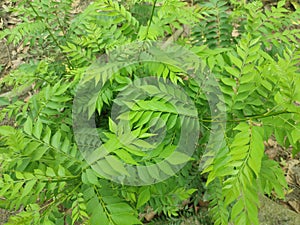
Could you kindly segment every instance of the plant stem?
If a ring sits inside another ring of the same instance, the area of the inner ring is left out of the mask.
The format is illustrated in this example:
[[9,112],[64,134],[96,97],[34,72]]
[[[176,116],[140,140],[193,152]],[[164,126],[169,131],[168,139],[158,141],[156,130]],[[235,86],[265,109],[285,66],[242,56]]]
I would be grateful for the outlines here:
[[245,118],[238,118],[238,119],[222,121],[218,120],[214,120],[213,118],[209,118],[200,120],[202,122],[212,122],[216,123],[229,122],[242,122],[247,121],[253,119],[259,119],[274,116],[279,116],[277,115],[292,113],[299,114],[298,112],[280,111],[277,112],[273,113],[272,114],[268,112],[267,112],[263,114],[259,114],[255,115],[245,116]]
[[53,40],[58,48],[59,48],[62,53],[65,57],[67,61],[69,66],[72,67],[72,65],[67,56],[64,52],[58,41],[55,37],[48,25],[49,24],[47,20],[47,18],[44,22],[41,18],[41,17],[34,7],[32,5],[30,1],[28,0],[27,3],[28,3],[30,7],[36,15],[38,19],[40,19],[44,24],[45,22],[45,25],[46,29]]
[[157,1],[158,0],[154,0],[151,14],[149,23],[147,27],[146,35],[145,39],[147,39],[150,27],[153,19],[155,8]]

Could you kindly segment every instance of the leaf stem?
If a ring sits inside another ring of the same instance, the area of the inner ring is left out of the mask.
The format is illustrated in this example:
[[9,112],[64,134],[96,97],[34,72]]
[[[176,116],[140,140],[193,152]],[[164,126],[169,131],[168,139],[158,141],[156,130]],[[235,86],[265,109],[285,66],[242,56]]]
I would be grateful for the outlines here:
[[145,39],[147,39],[150,27],[151,26],[154,14],[155,8],[157,1],[158,0],[154,0],[152,9],[149,23],[147,27],[146,35]]
[[72,65],[67,56],[64,52],[58,41],[55,37],[48,25],[49,24],[47,20],[45,21],[42,20],[40,15],[39,14],[33,6],[29,0],[26,2],[28,3],[30,7],[36,15],[38,19],[45,23],[45,27],[47,31],[57,46],[65,57],[68,63],[68,65],[72,67]]
[[267,112],[262,114],[259,114],[255,115],[245,116],[245,118],[241,118],[230,120],[223,121],[217,120],[212,119],[214,118],[210,118],[200,119],[200,122],[213,122],[217,123],[228,122],[242,122],[247,121],[253,119],[259,119],[273,116],[277,116],[283,114],[287,114],[291,113],[300,114],[297,112],[281,111],[277,111],[279,112],[271,113]]

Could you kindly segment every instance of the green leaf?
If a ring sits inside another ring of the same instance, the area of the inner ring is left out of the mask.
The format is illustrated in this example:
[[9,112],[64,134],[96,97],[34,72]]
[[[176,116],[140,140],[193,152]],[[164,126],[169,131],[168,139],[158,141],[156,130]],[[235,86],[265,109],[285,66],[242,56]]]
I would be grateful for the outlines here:
[[5,136],[9,136],[15,133],[15,129],[13,127],[9,126],[0,126],[0,135]]
[[38,119],[35,124],[33,128],[33,135],[38,139],[40,139],[43,127],[42,123],[40,119]]
[[59,149],[61,143],[60,142],[61,138],[61,134],[60,131],[57,131],[53,136],[51,140],[51,145],[53,146],[57,149]]
[[149,122],[153,114],[153,111],[145,111],[138,121],[138,125],[140,125],[140,126]]
[[233,87],[237,85],[237,83],[234,79],[230,78],[222,77],[221,80],[223,83],[229,86],[232,86]]
[[61,151],[68,153],[70,148],[71,148],[70,144],[70,140],[69,142],[68,138],[65,138],[63,141],[62,145],[61,146]]
[[236,134],[234,138],[232,145],[231,143],[231,148],[232,148],[236,146],[240,147],[245,145],[249,143],[250,139],[250,134],[247,132],[241,132],[237,134]]
[[171,166],[167,163],[168,162],[163,161],[157,164],[160,170],[166,174],[172,176],[176,173],[172,170]]
[[176,115],[172,114],[168,119],[167,123],[167,127],[168,129],[172,129],[176,124],[178,117],[178,115]]
[[16,171],[15,174],[17,179],[21,179],[20,180],[25,178],[23,174],[24,173],[19,172],[21,171]]
[[154,180],[149,173],[149,172],[146,167],[138,167],[138,175],[140,179],[141,179],[147,183],[153,183],[154,181]]
[[300,140],[300,128],[295,128],[297,129],[292,130],[291,134],[293,141],[294,144],[298,141]]
[[30,192],[32,192],[33,188],[37,182],[37,181],[35,178],[34,180],[28,181],[25,186],[22,193],[22,196],[20,197],[21,199],[29,195]]
[[63,177],[66,175],[66,171],[64,167],[60,165],[58,167],[58,176]]
[[249,129],[249,125],[247,123],[243,122],[239,123],[234,129],[234,130],[247,131]]
[[[9,99],[4,97],[0,97],[0,106],[4,106],[9,105],[10,102]],[[1,73],[1,69],[0,67],[0,71]]]
[[[32,157],[32,160],[36,160],[37,161],[41,159],[46,152],[47,152],[48,148],[42,145],[38,148],[36,148],[31,157]],[[37,145],[40,145],[38,142]]]
[[106,156],[105,159],[112,168],[116,171],[121,174],[125,174],[129,176],[129,175],[125,167],[124,168],[124,163],[121,162],[117,157],[110,155],[108,156]]
[[234,220],[241,214],[244,209],[243,200],[241,197],[233,206],[231,212],[231,219]]
[[45,134],[43,138],[43,141],[48,144],[50,143],[51,135],[51,131],[49,127],[47,126],[45,130]]
[[145,204],[145,203],[149,201],[151,196],[150,191],[151,190],[147,187],[139,194],[137,204],[137,206],[135,207],[139,208]]
[[31,118],[29,116],[24,124],[24,129],[25,133],[29,134],[30,136],[32,133],[32,127],[33,127]]
[[138,165],[137,161],[132,158],[131,154],[130,154],[126,151],[123,149],[117,149],[119,150],[115,150],[114,152],[119,158],[125,162],[125,163],[134,165]]
[[117,125],[110,117],[109,120],[109,129],[111,132],[116,134],[117,133],[117,129],[118,129]]
[[145,141],[140,139],[137,139],[133,141],[132,144],[136,145],[138,147],[145,149],[153,149],[155,146]]
[[177,165],[186,163],[192,159],[191,157],[183,153],[176,151],[175,151],[167,158],[166,159],[170,164]]
[[88,201],[87,206],[87,212],[89,213],[90,217],[90,224],[109,224],[108,218],[106,216],[104,212],[103,208],[100,203],[97,196],[95,195]]
[[144,85],[140,87],[141,89],[145,91],[149,94],[153,95],[157,95],[157,94],[161,93],[161,89],[160,91],[156,86],[152,85]]
[[250,157],[248,161],[248,163],[249,165],[256,175],[258,178],[261,167],[261,163],[264,153],[263,134],[263,129],[260,127],[255,126],[253,127],[252,128],[252,135],[251,146]]
[[240,71],[235,68],[227,66],[225,67],[224,67],[227,72],[232,75],[238,78],[240,75]]
[[112,218],[114,221],[116,225],[133,225],[142,224],[140,220],[137,219],[137,216],[133,215],[131,215],[125,212],[126,213],[116,214],[112,214]]
[[246,59],[247,55],[245,51],[243,50],[245,49],[243,49],[238,46],[237,48],[237,52],[240,57],[244,60]]
[[56,177],[56,175],[54,171],[51,167],[47,167],[46,171],[46,175],[50,177]]
[[99,183],[98,180],[97,176],[96,176],[94,171],[90,169],[88,169],[84,172],[86,173],[86,177],[88,181],[90,184],[94,184],[95,185]]
[[243,64],[241,60],[240,59],[236,57],[231,54],[229,54],[230,59],[232,63],[240,69],[241,69]]

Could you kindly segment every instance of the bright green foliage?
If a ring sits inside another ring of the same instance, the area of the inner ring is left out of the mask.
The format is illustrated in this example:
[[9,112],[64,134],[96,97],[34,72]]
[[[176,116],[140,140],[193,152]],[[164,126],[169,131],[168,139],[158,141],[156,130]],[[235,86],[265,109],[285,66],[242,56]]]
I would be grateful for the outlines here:
[[[277,162],[270,159],[265,155],[263,142],[274,136],[280,145],[287,147],[292,146],[294,155],[300,152],[300,79],[299,62],[300,58],[299,41],[299,11],[291,12],[284,8],[284,0],[268,11],[258,2],[231,5],[226,1],[216,0],[192,5],[178,0],[129,1],[97,0],[77,15],[72,14],[72,1],[37,0],[31,1],[24,0],[13,10],[24,19],[15,29],[0,31],[0,37],[16,45],[31,43],[30,52],[35,60],[21,66],[1,80],[1,84],[13,86],[13,91],[0,99],[1,110],[0,117],[14,120],[14,126],[0,126],[0,207],[20,212],[11,218],[7,224],[58,224],[83,224],[126,225],[143,224],[139,216],[150,209],[161,215],[171,217],[180,215],[179,211],[185,209],[182,203],[185,199],[197,203],[203,194],[202,180],[206,179],[206,195],[210,201],[211,217],[215,224],[258,224],[259,194],[266,194],[284,198],[286,184],[283,173]],[[72,109],[77,92],[85,104],[79,104],[75,113],[84,113],[88,119],[97,121],[95,129],[73,129],[80,121],[72,121]],[[159,167],[150,171],[141,169],[136,174],[136,186],[120,185],[105,178],[112,176],[118,177],[118,183],[124,183],[130,171],[122,162],[132,166],[150,166],[162,161]],[[194,136],[200,137],[192,156],[174,151],[179,142],[193,140]],[[164,53],[158,58],[153,40],[166,41]],[[29,88],[33,95],[25,101],[18,97],[27,93]],[[201,133],[188,136],[186,131],[199,129]],[[136,55],[132,54],[128,44],[133,44],[137,47]],[[139,179],[154,185],[138,187]],[[157,184],[158,177],[173,175],[177,174]],[[114,61],[107,65],[104,52]],[[89,153],[94,151],[89,157],[81,152],[82,147]],[[179,45],[169,48],[170,39]],[[120,114],[113,119],[114,106]],[[122,68],[129,60],[137,62]],[[182,164],[187,164],[180,170],[173,169]],[[232,36],[233,27],[237,30],[238,35]],[[151,77],[155,78],[147,82],[141,78]],[[217,82],[206,85],[214,77]],[[103,170],[103,175],[96,172],[97,168]],[[211,96],[216,100],[212,107]],[[195,53],[189,55],[185,48]],[[213,138],[218,142],[209,142]],[[182,66],[190,69],[185,71]]]
[[23,1],[15,1],[18,6],[13,8],[10,10],[22,20],[14,29],[7,29],[0,33],[0,38],[7,37],[9,43],[12,42],[15,46],[21,43],[25,46],[28,42],[32,46],[37,44],[42,47],[31,52],[37,57],[42,55],[47,56],[51,56],[62,43],[64,43],[68,34],[68,29],[71,19],[72,0],[56,1],[49,1],[39,0],[29,1],[25,0]]
[[248,12],[247,15],[247,23],[244,27],[246,32],[249,32],[255,38],[260,37],[263,45],[263,49],[269,52],[273,55],[277,53],[282,54],[286,46],[291,46],[291,45],[299,43],[300,34],[299,29],[294,29],[296,24],[299,23],[299,10],[293,13],[289,12],[284,6],[286,1],[279,1],[276,7],[272,6],[270,11],[268,10],[263,10],[261,2],[255,2],[251,4],[245,6]]
[[195,26],[193,35],[194,33],[195,40],[198,45],[202,45],[205,44],[212,48],[229,46],[232,42],[231,34],[233,29],[232,25],[230,21],[230,16],[228,12],[229,8],[228,3],[225,1],[213,0],[215,1],[209,1],[201,4],[201,15],[206,19],[200,22]]

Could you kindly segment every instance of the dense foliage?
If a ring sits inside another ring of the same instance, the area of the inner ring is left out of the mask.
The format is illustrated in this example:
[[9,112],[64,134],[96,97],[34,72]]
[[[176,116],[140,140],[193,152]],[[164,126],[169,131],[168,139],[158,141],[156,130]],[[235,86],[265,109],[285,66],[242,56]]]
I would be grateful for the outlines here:
[[[23,21],[14,28],[0,32],[0,37],[15,45],[30,46],[28,62],[22,65],[1,80],[2,85],[12,86],[12,92],[0,96],[1,108],[0,118],[15,121],[12,126],[0,126],[0,206],[19,213],[11,217],[7,225],[18,224],[100,224],[123,225],[142,224],[144,214],[150,211],[170,217],[177,217],[179,212],[187,207],[183,202],[189,198],[189,204],[197,204],[205,189],[206,200],[210,200],[210,213],[215,224],[258,224],[259,194],[275,195],[279,198],[284,198],[286,182],[278,163],[265,156],[263,142],[274,136],[279,144],[286,147],[292,146],[294,155],[300,150],[300,74],[299,66],[300,10],[289,11],[284,0],[267,10],[259,0],[251,2],[214,0],[209,2],[201,1],[157,0],[130,0],[125,1],[97,0],[90,4],[80,13],[75,15],[72,11],[72,0],[22,0],[12,9]],[[162,162],[158,168],[138,170],[134,186],[126,181],[130,168],[121,163],[132,166],[151,166]],[[176,152],[176,147],[183,142],[197,147],[193,154]],[[77,127],[94,120],[95,127]],[[24,101],[21,95],[27,95],[28,86],[32,95]],[[84,124],[77,117],[78,113],[85,116]],[[139,181],[152,185],[138,186]],[[190,135],[189,130],[200,131]],[[113,181],[107,178],[118,177]]]

